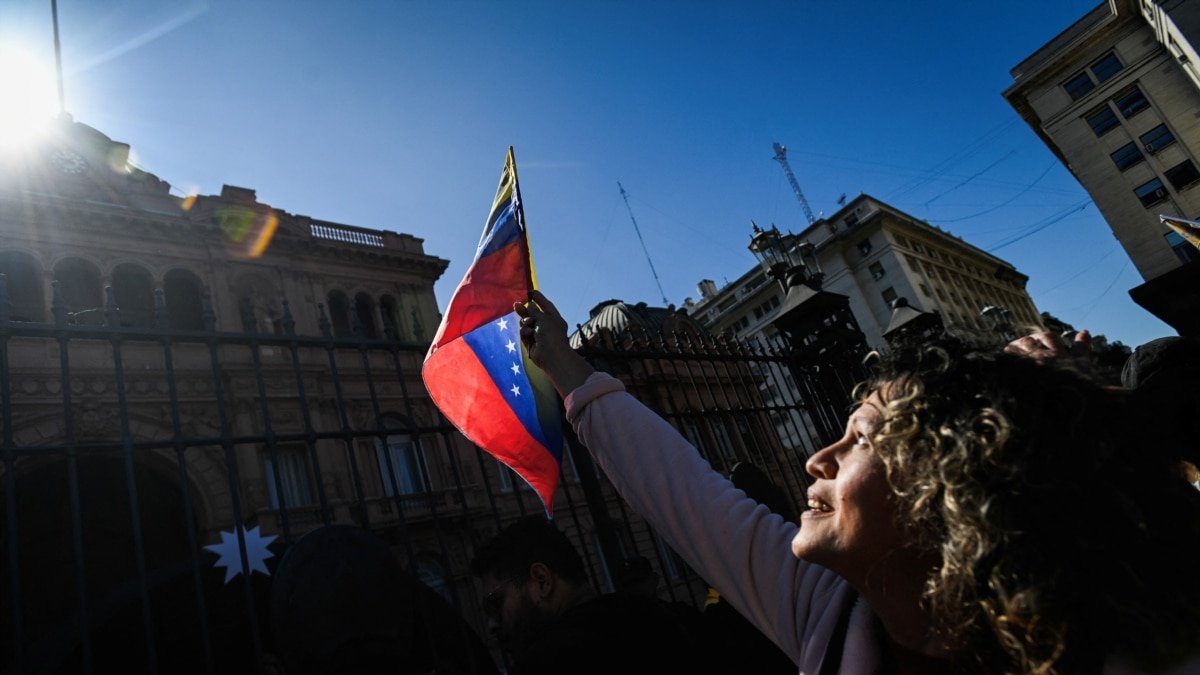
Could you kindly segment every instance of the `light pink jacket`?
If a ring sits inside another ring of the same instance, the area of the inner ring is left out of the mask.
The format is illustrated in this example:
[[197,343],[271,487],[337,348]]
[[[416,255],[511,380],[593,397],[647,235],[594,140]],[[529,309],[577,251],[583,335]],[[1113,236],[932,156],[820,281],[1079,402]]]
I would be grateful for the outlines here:
[[[825,568],[794,558],[790,545],[798,527],[749,498],[718,473],[701,456],[673,427],[626,392],[619,379],[597,372],[570,394],[565,401],[568,420],[620,493],[699,574],[793,659],[802,674],[817,675],[828,654],[841,650],[840,673],[872,673],[878,667],[880,638],[871,610],[838,575]],[[849,604],[854,602],[843,644],[831,645],[838,622]]]

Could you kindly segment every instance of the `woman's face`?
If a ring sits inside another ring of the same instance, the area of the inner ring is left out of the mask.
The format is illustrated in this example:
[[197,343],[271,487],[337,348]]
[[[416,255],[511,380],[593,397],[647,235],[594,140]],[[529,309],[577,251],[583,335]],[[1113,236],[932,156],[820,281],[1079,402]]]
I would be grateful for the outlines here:
[[874,392],[849,418],[845,435],[838,441],[814,454],[807,462],[806,469],[816,479],[807,492],[807,509],[801,514],[801,528],[791,544],[795,556],[829,568],[853,583],[862,582],[880,561],[904,543],[883,465],[870,441],[882,419],[883,402],[878,392]]

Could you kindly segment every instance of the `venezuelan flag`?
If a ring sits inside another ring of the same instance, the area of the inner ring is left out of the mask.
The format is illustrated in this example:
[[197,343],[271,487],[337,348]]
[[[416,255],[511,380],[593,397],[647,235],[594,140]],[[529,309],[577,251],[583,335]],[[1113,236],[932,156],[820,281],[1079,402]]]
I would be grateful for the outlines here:
[[557,487],[563,447],[560,413],[556,394],[543,372],[530,361],[519,336],[519,320],[512,308],[514,303],[527,301],[529,291],[537,288],[519,189],[514,154],[510,146],[495,197],[472,264],[455,291],[423,364],[422,377],[434,404],[468,439],[504,463],[529,483],[541,499],[548,515],[552,513],[552,498]]

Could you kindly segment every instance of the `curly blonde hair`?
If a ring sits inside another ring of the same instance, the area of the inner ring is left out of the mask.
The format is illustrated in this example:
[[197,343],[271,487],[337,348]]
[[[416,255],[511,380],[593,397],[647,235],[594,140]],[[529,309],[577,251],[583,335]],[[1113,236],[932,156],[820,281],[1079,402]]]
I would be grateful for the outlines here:
[[879,391],[886,404],[883,420],[873,440],[902,514],[911,525],[916,544],[940,553],[940,563],[927,581],[924,597],[941,637],[954,646],[960,665],[973,671],[1035,673],[1097,672],[1113,659],[1151,670],[1171,665],[1200,646],[1200,493],[1173,470],[1183,450],[1143,441],[1123,394],[1108,390],[1072,371],[948,339],[893,351],[874,362],[874,375],[860,391]]

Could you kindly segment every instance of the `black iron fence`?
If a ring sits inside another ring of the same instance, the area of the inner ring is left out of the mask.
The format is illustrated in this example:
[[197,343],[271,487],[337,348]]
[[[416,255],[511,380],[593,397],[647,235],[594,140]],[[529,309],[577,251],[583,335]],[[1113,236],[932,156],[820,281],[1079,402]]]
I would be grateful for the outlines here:
[[[291,648],[326,654],[352,649],[355,638],[384,635],[405,659],[402,672],[485,673],[492,651],[468,564],[475,547],[509,520],[541,508],[534,494],[509,470],[465,441],[434,409],[419,379],[426,346],[394,338],[335,337],[322,308],[319,336],[298,335],[285,300],[278,333],[261,334],[247,308],[240,332],[219,331],[206,300],[201,330],[124,327],[111,295],[103,322],[71,323],[60,296],[53,301],[51,322],[14,321],[0,281],[0,673],[267,673]],[[848,394],[791,362],[785,349],[758,349],[696,336],[651,336],[629,333],[585,342],[582,354],[627,382],[629,389],[679,428],[720,472],[749,461],[764,469],[800,507],[806,481],[803,462],[816,444],[829,441],[844,413]],[[570,448],[555,516],[579,545],[599,590],[612,589],[621,560],[637,554],[655,561],[664,597],[701,604],[706,585],[619,499],[580,447]],[[348,524],[371,532],[390,547],[396,563],[339,576],[339,565],[355,558],[343,549],[299,545],[315,529]],[[169,325],[160,293],[154,326]],[[331,594],[335,576],[348,584]]]

